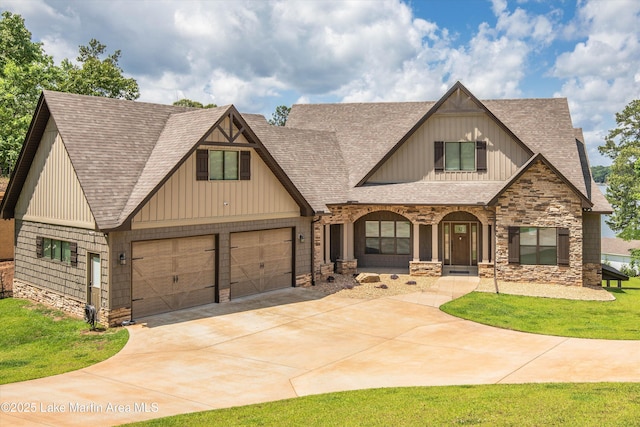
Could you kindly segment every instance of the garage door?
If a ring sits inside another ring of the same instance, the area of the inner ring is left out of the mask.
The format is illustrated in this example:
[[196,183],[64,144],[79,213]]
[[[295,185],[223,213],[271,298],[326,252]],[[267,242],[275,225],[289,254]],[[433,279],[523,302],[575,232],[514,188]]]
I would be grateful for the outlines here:
[[251,232],[235,233],[230,234],[231,275],[230,298],[235,298],[292,286],[293,245],[291,227],[282,229],[264,230]]
[[215,302],[215,239],[212,235],[185,238],[132,242],[132,316],[136,318]]

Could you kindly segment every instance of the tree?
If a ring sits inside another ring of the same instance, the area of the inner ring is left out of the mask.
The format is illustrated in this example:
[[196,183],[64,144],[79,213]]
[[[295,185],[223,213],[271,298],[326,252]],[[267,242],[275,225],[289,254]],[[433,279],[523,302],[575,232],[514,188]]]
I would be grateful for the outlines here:
[[607,182],[607,178],[610,172],[610,168],[611,167],[598,165],[599,166],[592,166],[591,169],[592,174],[593,178],[596,183],[605,183]]
[[41,43],[36,43],[31,41],[32,34],[26,29],[23,18],[4,10],[0,24],[0,173],[5,174],[13,167],[18,156],[33,113],[42,89],[54,87],[60,76],[58,70],[54,65],[52,57],[45,54]]
[[291,108],[284,105],[276,107],[276,109],[272,116],[268,121],[271,125],[280,126],[285,126],[288,116],[291,110]]
[[137,82],[131,78],[125,78],[118,62],[122,53],[118,50],[102,59],[107,47],[93,38],[87,46],[79,46],[78,65],[73,64],[66,58],[59,67],[55,65],[52,57],[45,53],[41,43],[33,42],[31,33],[25,26],[24,19],[19,15],[4,11],[0,23],[0,174],[5,174],[13,168],[18,156],[41,92],[44,89],[117,98],[136,99],[140,96]]
[[174,106],[188,107],[195,108],[214,108],[218,106],[215,104],[210,104],[204,105],[200,102],[191,100],[192,99],[183,98],[173,103]]
[[[599,151],[613,160],[608,180],[607,198],[612,205],[614,210],[607,223],[618,236],[626,240],[640,239],[640,100],[634,100],[627,105],[622,112],[616,114],[617,127],[609,131],[604,145],[599,147]],[[640,260],[640,250],[636,250],[633,254],[634,259]]]
[[118,63],[122,51],[117,50],[112,54],[101,60],[100,57],[105,54],[106,46],[95,39],[91,39],[88,46],[79,46],[79,55],[76,59],[82,66],[73,64],[68,59],[64,59],[61,64],[61,68],[64,78],[59,87],[60,91],[73,93],[131,100],[137,99],[140,95],[138,85],[135,79],[123,77],[123,72]]

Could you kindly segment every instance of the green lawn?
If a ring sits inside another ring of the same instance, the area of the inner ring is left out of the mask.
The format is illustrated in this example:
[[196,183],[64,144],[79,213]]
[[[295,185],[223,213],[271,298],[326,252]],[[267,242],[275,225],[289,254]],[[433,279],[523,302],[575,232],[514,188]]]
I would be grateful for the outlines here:
[[442,310],[454,316],[497,327],[541,334],[571,337],[609,339],[640,340],[640,278],[634,278],[628,282],[623,282],[623,288],[612,287],[607,289],[615,296],[616,301],[581,301],[545,298],[538,298],[500,294],[474,292],[441,306]]
[[128,340],[128,331],[124,328],[101,330],[91,332],[88,324],[81,320],[70,317],[60,311],[44,307],[25,300],[8,298],[0,301],[0,375],[0,384],[4,384],[49,376],[83,368],[109,358],[120,350]]
[[310,396],[262,404],[182,415],[133,424],[137,426],[292,426],[423,426],[429,425],[536,426],[554,425],[573,426],[638,426],[640,418],[640,384],[596,383],[592,384],[548,384],[500,385],[394,388],[363,390]]

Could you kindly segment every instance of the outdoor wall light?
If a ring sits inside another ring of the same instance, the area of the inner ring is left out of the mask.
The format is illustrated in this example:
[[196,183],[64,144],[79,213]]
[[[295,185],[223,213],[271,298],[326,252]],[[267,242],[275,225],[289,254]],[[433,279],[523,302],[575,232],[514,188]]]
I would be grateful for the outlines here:
[[303,243],[304,241],[304,236],[303,234],[299,234],[298,238],[300,243]]
[[120,265],[126,265],[126,255],[125,253],[121,253],[119,256]]

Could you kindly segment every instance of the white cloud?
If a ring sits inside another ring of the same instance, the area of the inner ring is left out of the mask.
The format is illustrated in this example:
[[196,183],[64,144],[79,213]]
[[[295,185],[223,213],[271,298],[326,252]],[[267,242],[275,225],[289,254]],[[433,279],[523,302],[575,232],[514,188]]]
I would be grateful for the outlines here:
[[[575,125],[589,129],[586,139],[591,151],[603,142],[602,138],[615,124],[614,117],[616,112],[621,111],[631,100],[640,98],[640,88],[637,70],[640,69],[640,34],[637,26],[640,21],[640,3],[634,0],[628,1],[624,0],[608,1],[588,0],[581,4],[575,22],[568,24],[573,28],[579,28],[584,38],[577,43],[572,51],[564,52],[558,56],[552,70],[554,76],[565,80],[561,89],[554,95],[568,97]],[[595,154],[596,165],[604,160]]]

